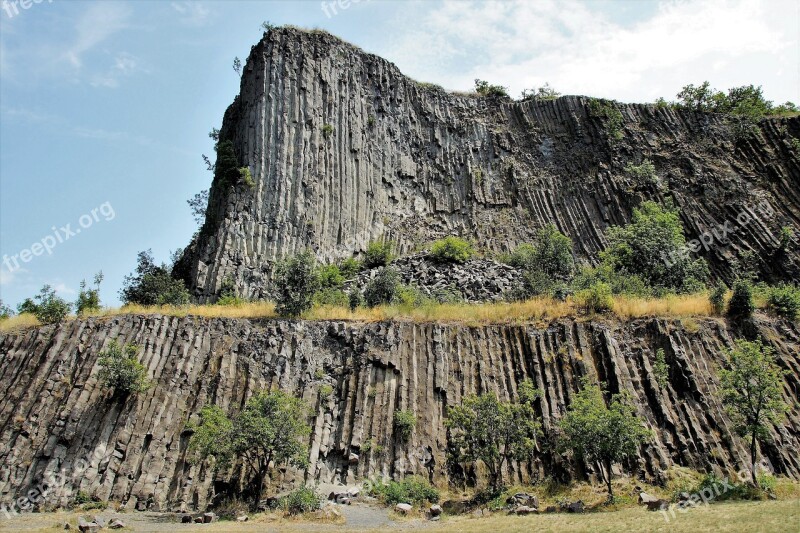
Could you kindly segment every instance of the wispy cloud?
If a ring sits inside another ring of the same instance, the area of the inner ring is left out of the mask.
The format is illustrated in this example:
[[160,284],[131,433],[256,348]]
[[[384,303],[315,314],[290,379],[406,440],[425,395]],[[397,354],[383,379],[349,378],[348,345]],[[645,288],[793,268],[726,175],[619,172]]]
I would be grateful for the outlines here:
[[12,284],[18,279],[20,275],[29,272],[23,268],[19,268],[14,270],[10,270],[5,266],[0,265],[0,286],[7,286]]
[[210,19],[211,10],[201,2],[193,1],[182,1],[180,2],[171,2],[172,9],[176,12],[181,23],[190,26],[204,26]]
[[67,48],[63,56],[73,67],[80,68],[84,63],[84,55],[119,31],[127,27],[131,11],[127,5],[116,2],[98,2],[90,4],[88,8],[78,19],[75,25],[75,39]]
[[92,75],[90,83],[93,87],[99,87],[114,88],[118,87],[122,78],[129,77],[139,71],[146,72],[140,65],[139,60],[131,54],[125,53],[120,53],[114,59],[113,65],[105,72]]
[[[545,0],[516,0],[500,2],[474,2],[448,1],[422,15],[410,9],[403,13],[410,31],[403,33],[382,52],[413,77],[442,84],[451,89],[469,89],[477,77],[509,86],[513,95],[548,82],[564,93],[612,97],[624,100],[647,101],[659,96],[672,97],[683,84],[709,80],[720,88],[751,83],[764,85],[766,95],[779,99],[796,98],[799,84],[797,68],[785,69],[785,65],[798,65],[797,5],[792,1],[716,0],[705,2],[663,1],[651,13],[625,22],[609,17],[608,4]],[[785,13],[786,17],[776,17],[776,13]]]

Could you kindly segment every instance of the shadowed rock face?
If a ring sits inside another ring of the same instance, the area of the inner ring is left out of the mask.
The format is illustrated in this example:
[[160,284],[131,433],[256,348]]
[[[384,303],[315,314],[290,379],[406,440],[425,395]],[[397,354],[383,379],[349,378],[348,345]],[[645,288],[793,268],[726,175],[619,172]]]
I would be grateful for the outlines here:
[[[773,443],[762,449],[766,460],[777,473],[800,478],[800,414],[796,400],[800,392],[800,331],[789,323],[758,320],[748,333],[732,329],[720,320],[698,320],[699,327],[686,328],[677,320],[644,319],[630,322],[562,320],[539,326],[494,326],[472,327],[436,324],[311,322],[127,316],[111,319],[79,320],[0,337],[0,469],[0,501],[8,502],[59,471],[68,482],[58,490],[82,490],[102,499],[124,501],[130,508],[177,509],[183,504],[203,508],[217,492],[245,477],[239,469],[215,474],[203,465],[187,463],[188,421],[195,420],[203,404],[217,404],[233,414],[257,391],[276,387],[302,397],[310,405],[310,467],[306,480],[351,482],[368,476],[419,473],[441,483],[450,476],[445,465],[446,431],[442,422],[448,406],[457,405],[466,394],[492,391],[502,399],[516,398],[517,386],[530,378],[545,392],[536,409],[543,419],[544,439],[534,464],[510,465],[509,479],[524,481],[547,475],[564,480],[590,467],[571,464],[544,446],[578,386],[580,376],[590,375],[607,382],[611,392],[629,391],[641,418],[654,432],[655,438],[630,465],[636,474],[658,482],[662,471],[673,464],[699,469],[738,470],[748,464],[746,443],[730,435],[730,423],[717,398],[721,350],[742,334],[761,335],[776,349],[781,366],[790,370],[783,389],[791,408],[784,426],[772,431]],[[97,381],[97,355],[112,339],[137,345],[155,387],[126,401],[113,400]],[[409,443],[402,446],[393,434],[392,419],[395,409],[412,409],[419,419]],[[651,371],[656,349],[664,348],[669,369],[669,384],[662,390]],[[302,474],[290,470],[273,480],[273,490],[302,480]],[[320,387],[326,383],[334,389],[330,397],[320,398]],[[371,452],[360,449],[368,439],[374,444]],[[59,493],[64,504],[71,498],[63,491]]]
[[[390,63],[321,32],[281,29],[269,32],[252,50],[242,76],[241,92],[224,116],[220,139],[233,141],[239,165],[250,167],[255,185],[212,186],[206,230],[187,250],[179,270],[200,301],[215,297],[226,277],[234,281],[240,295],[252,298],[266,297],[274,260],[311,247],[323,261],[343,258],[364,250],[370,239],[387,238],[398,241],[403,252],[443,235],[456,234],[474,239],[483,250],[506,251],[530,239],[537,228],[551,222],[574,240],[577,255],[591,263],[605,246],[604,232],[609,225],[627,223],[633,208],[643,200],[673,198],[680,211],[690,240],[720,226],[712,245],[700,250],[716,274],[730,280],[738,252],[754,250],[766,279],[788,279],[800,277],[800,257],[796,246],[776,255],[779,227],[789,225],[800,235],[800,158],[790,141],[800,136],[800,118],[762,120],[752,134],[737,140],[731,119],[722,116],[658,108],[652,105],[609,104],[622,114],[621,139],[615,139],[609,123],[593,110],[588,97],[569,96],[546,102],[522,102],[451,94],[406,78]],[[641,182],[624,171],[627,164],[640,164],[645,157],[655,164],[658,180]]]

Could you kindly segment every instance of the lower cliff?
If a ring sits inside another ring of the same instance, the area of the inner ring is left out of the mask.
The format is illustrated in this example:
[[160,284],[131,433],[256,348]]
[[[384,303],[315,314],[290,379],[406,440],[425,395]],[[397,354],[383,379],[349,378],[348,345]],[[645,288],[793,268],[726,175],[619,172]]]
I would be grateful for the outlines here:
[[[214,403],[230,411],[238,410],[254,392],[270,387],[292,392],[310,404],[310,470],[276,474],[271,490],[303,481],[348,482],[371,476],[421,474],[443,484],[455,473],[447,471],[445,412],[469,393],[492,391],[502,399],[516,398],[517,385],[530,378],[545,392],[536,405],[543,422],[543,445],[532,464],[510,465],[510,478],[528,482],[547,476],[565,480],[592,473],[590,466],[573,464],[547,446],[556,421],[564,414],[583,374],[606,381],[611,392],[626,390],[633,396],[640,419],[655,431],[653,440],[630,466],[637,476],[659,483],[668,467],[679,464],[696,469],[739,469],[748,464],[746,444],[731,435],[730,423],[718,399],[717,371],[733,338],[760,336],[775,349],[781,366],[789,370],[783,389],[791,409],[785,422],[772,430],[772,443],[762,447],[764,459],[776,473],[800,479],[800,329],[796,324],[759,318],[742,330],[719,319],[678,320],[651,318],[622,323],[614,320],[560,320],[544,325],[495,325],[474,327],[403,322],[369,323],[182,318],[153,315],[87,319],[0,336],[0,501],[10,501],[55,472],[73,473],[59,494],[64,501],[68,492],[82,490],[100,499],[125,502],[131,508],[165,510],[182,506],[204,508],[218,492],[246,477],[234,471],[216,475],[207,465],[189,463],[187,453],[191,431],[186,427],[204,405]],[[98,355],[112,339],[136,345],[154,383],[152,389],[123,401],[115,399],[98,383]],[[397,408],[415,411],[418,421],[409,444],[402,445],[393,434],[392,415]],[[653,373],[654,353],[662,347],[669,365],[669,383],[662,389]],[[371,441],[371,451],[361,453],[364,442]]]

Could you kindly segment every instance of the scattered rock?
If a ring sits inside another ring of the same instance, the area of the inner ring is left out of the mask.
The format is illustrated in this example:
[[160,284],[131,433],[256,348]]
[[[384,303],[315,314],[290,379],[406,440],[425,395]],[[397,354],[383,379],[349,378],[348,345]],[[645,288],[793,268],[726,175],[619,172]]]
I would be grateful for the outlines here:
[[83,533],[95,533],[101,530],[101,526],[94,522],[87,522],[82,516],[78,520],[78,529]]
[[559,509],[555,506],[547,506],[545,509],[545,513],[556,513],[558,510]]
[[409,504],[405,503],[398,503],[395,507],[395,511],[400,513],[402,514],[406,514],[412,510],[413,506]]
[[96,516],[95,516],[93,522],[100,526],[100,528],[104,528],[106,525],[106,519],[105,521],[102,517]]
[[442,503],[442,507],[445,512],[452,515],[464,514],[467,510],[467,503],[463,501],[457,500],[448,500]]
[[354,465],[358,463],[359,461],[359,455],[354,453],[350,453],[348,460],[348,461],[350,465]]
[[657,497],[650,495],[642,490],[639,494],[638,501],[641,504],[647,504],[651,502],[654,502],[660,500]]
[[191,515],[183,515],[181,519],[181,523],[192,523],[193,519]]
[[246,515],[244,515],[236,518],[236,521],[239,522],[247,522],[249,519],[250,518]]
[[215,520],[216,516],[213,512],[208,512],[203,514],[203,523],[211,523]]
[[63,529],[66,530],[71,530],[71,525],[68,523],[64,523]]
[[580,500],[578,500],[578,501],[570,503],[567,507],[567,511],[571,513],[583,513],[585,509],[585,504]]
[[204,523],[204,520],[202,516],[199,516],[194,518],[194,523],[200,524]]
[[126,527],[126,524],[122,520],[116,519],[109,524],[109,529],[121,529]]
[[665,510],[669,508],[669,501],[662,499],[656,499],[655,501],[651,501],[646,503],[647,509],[650,511],[656,511]]
[[443,511],[442,507],[437,504],[435,504],[430,506],[429,512],[432,517],[437,517],[441,515]]
[[514,512],[518,515],[525,515],[535,513],[537,512],[537,509],[532,507],[526,506],[520,506],[516,508]]

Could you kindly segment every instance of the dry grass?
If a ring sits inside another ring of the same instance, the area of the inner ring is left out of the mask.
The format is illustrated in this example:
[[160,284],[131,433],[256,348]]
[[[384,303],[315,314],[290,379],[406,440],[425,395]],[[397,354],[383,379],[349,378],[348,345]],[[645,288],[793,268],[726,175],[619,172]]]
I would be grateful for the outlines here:
[[[391,305],[372,308],[359,308],[353,311],[343,307],[318,306],[302,315],[303,319],[312,321],[341,320],[362,322],[397,321],[452,323],[477,326],[491,324],[520,324],[546,322],[554,319],[584,317],[573,300],[561,301],[548,298],[535,298],[527,301],[471,304],[444,304],[424,305],[419,307]],[[694,318],[712,316],[712,310],[706,292],[691,295],[671,296],[660,298],[643,298],[615,295],[613,309],[609,315],[623,320],[647,317],[658,317],[684,319],[684,327],[691,331],[696,331],[701,327]],[[274,304],[270,302],[250,302],[232,306],[204,305],[149,307],[135,305],[105,309],[88,316],[103,318],[124,315],[163,315],[180,317],[191,316],[211,318],[268,319],[277,317]],[[20,315],[0,322],[0,333],[12,332],[39,325],[38,321],[31,315]]]

